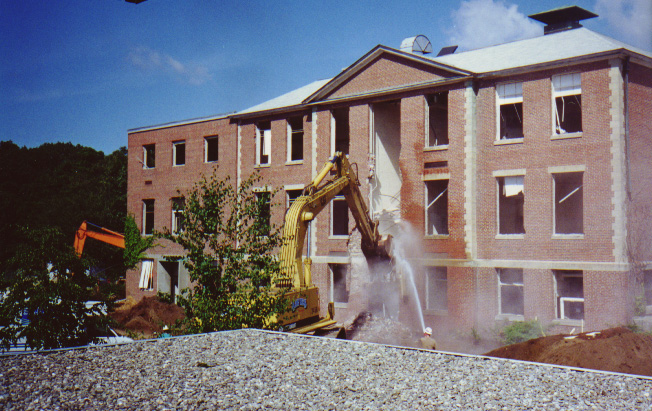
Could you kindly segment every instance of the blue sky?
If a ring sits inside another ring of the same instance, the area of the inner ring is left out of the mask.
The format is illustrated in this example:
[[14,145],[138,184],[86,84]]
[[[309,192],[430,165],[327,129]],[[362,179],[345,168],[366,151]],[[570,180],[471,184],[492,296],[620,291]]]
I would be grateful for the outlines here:
[[574,3],[601,16],[584,22],[585,27],[652,52],[652,0],[551,0],[547,1],[455,0],[369,1],[309,0],[263,1],[149,0],[137,5],[120,0],[89,1],[85,0],[0,0],[0,140],[11,140],[21,146],[34,147],[46,142],[70,142],[87,146],[109,153],[127,144],[127,129],[242,110],[317,80],[332,77],[378,44],[398,48],[403,38],[423,34],[431,40],[435,52],[445,45],[460,44],[459,51],[541,34],[543,25],[527,20],[526,15]]

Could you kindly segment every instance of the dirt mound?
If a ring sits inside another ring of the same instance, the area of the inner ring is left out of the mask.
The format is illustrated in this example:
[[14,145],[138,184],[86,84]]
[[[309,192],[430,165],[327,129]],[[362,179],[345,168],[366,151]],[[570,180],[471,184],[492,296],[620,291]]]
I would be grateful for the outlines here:
[[389,318],[375,316],[371,313],[367,312],[362,312],[355,319],[345,325],[347,333],[347,339],[351,340],[411,347],[416,347],[418,342],[418,338],[413,331],[404,325]]
[[583,333],[571,338],[565,335],[557,335],[539,338],[499,348],[484,354],[489,356],[593,369],[643,375],[652,376],[652,336],[647,334],[635,333],[626,328],[618,327],[595,333]]
[[184,310],[179,306],[162,302],[156,297],[145,297],[136,304],[134,300],[127,300],[113,312],[108,315],[117,322],[120,328],[143,334],[149,338],[153,333],[162,331],[163,325],[172,326],[177,320],[185,318]]

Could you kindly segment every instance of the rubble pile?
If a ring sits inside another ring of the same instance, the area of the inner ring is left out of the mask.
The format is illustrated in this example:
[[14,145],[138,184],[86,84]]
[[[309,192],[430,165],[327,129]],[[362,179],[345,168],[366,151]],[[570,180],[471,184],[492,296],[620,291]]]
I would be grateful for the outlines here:
[[180,307],[176,305],[163,302],[156,297],[145,297],[137,303],[132,299],[128,299],[108,315],[119,325],[117,331],[130,331],[142,335],[146,338],[151,338],[156,333],[161,333],[163,325],[172,326],[178,320],[185,318],[184,310]]
[[347,339],[351,340],[409,347],[419,347],[418,341],[419,335],[405,325],[390,318],[375,315],[369,312],[362,312],[354,319],[346,323]]

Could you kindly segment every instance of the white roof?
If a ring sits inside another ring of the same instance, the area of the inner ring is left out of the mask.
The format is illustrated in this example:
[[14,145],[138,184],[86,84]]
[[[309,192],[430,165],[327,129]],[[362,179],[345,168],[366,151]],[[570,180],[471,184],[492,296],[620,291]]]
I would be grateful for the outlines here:
[[652,54],[584,28],[579,28],[528,39],[516,41],[469,51],[432,58],[434,61],[477,73],[486,73],[556,61],[616,50],[624,48],[651,58]]
[[302,103],[307,98],[318,90],[332,79],[322,79],[324,80],[319,80],[270,100],[236,113],[237,115],[262,111],[270,110],[297,105]]

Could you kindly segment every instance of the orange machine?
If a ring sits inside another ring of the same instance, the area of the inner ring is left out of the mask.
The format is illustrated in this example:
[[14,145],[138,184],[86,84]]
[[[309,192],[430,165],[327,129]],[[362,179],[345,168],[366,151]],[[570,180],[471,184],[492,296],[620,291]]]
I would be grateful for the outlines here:
[[[75,236],[74,247],[78,256],[81,257],[85,243],[87,237],[95,239],[115,246],[121,248],[125,249],[125,243],[124,236],[118,233],[85,221],[84,221],[78,229]],[[88,226],[91,226],[98,231],[90,231]]]

